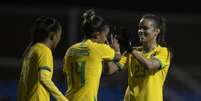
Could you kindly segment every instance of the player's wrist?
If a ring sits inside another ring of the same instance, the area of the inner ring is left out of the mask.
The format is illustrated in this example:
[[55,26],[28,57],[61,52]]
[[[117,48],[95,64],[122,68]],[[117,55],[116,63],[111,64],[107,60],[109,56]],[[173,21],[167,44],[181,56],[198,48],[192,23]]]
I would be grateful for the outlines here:
[[119,51],[115,51],[115,54],[121,54],[121,52]]
[[116,48],[114,49],[116,54],[121,54],[120,49],[121,48]]

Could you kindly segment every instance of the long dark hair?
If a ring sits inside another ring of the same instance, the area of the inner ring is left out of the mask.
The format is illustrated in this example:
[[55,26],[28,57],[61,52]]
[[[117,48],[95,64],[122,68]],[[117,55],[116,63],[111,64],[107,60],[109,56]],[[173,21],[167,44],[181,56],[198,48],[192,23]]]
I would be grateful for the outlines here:
[[160,29],[160,33],[158,34],[157,41],[158,44],[164,47],[167,47],[170,54],[171,58],[173,57],[173,48],[169,45],[165,39],[166,38],[166,34],[167,26],[166,27],[167,23],[167,19],[165,17],[159,16],[152,14],[145,14],[141,17],[144,19],[148,19],[153,21],[154,23],[154,27]]
[[47,37],[48,39],[49,34],[52,32],[57,32],[60,28],[61,30],[61,25],[58,20],[52,17],[40,17],[38,18],[37,18],[32,27],[31,32],[31,40],[33,44],[37,42],[41,42],[45,40]]
[[42,42],[43,41],[47,38],[48,38],[49,34],[52,32],[56,32],[61,28],[61,24],[60,23],[57,19],[52,17],[47,17],[44,16],[37,18],[33,24],[31,30],[31,41],[25,50],[23,54],[24,57],[32,45],[38,42]]
[[109,26],[102,17],[96,15],[94,10],[90,9],[88,10],[86,10],[82,15],[82,21],[83,19],[81,27],[82,31],[82,32],[85,36],[85,38],[89,38],[93,37],[93,33],[96,32],[100,32],[104,30],[105,30],[105,28],[109,27]]

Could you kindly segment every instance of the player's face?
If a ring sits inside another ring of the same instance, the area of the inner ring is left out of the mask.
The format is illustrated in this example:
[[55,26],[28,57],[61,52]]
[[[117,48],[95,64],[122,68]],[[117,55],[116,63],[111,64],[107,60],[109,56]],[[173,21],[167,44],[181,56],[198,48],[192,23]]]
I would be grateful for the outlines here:
[[100,39],[101,43],[105,43],[107,39],[108,33],[109,35],[109,29],[110,31],[109,27],[106,27],[105,30],[104,29],[101,33],[100,31]]
[[158,34],[155,29],[156,29],[154,26],[154,22],[153,21],[148,19],[144,19],[142,18],[139,23],[138,35],[140,40],[140,42],[145,43],[149,42],[156,39],[157,34]]

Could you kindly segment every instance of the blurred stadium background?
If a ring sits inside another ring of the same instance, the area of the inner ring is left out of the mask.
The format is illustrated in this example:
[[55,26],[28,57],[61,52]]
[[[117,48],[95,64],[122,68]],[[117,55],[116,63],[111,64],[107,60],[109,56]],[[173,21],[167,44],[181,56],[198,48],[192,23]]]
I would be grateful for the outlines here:
[[[154,9],[149,9],[149,7],[146,9],[135,7],[129,6],[125,7],[125,4],[123,7],[117,6],[106,6],[102,5],[98,6],[88,3],[88,5],[81,5],[82,1],[80,4],[70,4],[66,5],[62,4],[55,4],[48,5],[42,4],[38,6],[36,2],[34,5],[8,5],[6,4],[0,5],[0,52],[0,101],[16,101],[16,96],[19,77],[21,67],[20,66],[21,57],[25,48],[29,43],[30,28],[35,19],[39,16],[53,16],[59,19],[63,26],[63,33],[62,38],[55,52],[55,70],[53,79],[55,83],[64,94],[65,89],[66,89],[62,72],[61,68],[62,64],[62,60],[66,50],[69,46],[79,41],[83,37],[79,33],[79,25],[80,21],[79,18],[80,14],[84,9],[93,8],[95,9],[97,13],[113,24],[121,26],[127,28],[130,33],[132,33],[137,45],[137,27],[139,19],[141,14],[147,13],[153,13],[164,16],[168,19],[167,40],[174,49],[174,55],[171,67],[169,73],[165,82],[164,91],[164,101],[200,101],[201,97],[201,68],[201,64],[200,60],[201,54],[201,42],[200,38],[201,30],[201,12],[196,10],[186,9],[168,9],[170,10],[160,8]],[[122,72],[118,72],[110,76],[104,74],[102,75],[99,93],[99,101],[122,101],[126,86],[127,86],[127,77],[126,70]]]

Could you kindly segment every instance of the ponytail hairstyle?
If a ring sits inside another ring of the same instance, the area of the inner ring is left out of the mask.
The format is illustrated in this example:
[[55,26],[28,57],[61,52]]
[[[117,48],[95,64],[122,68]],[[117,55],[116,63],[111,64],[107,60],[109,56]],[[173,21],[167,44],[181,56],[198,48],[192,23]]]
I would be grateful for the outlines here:
[[35,43],[44,41],[47,37],[48,39],[49,34],[52,32],[56,32],[60,30],[61,29],[61,25],[57,19],[50,17],[39,17],[39,19],[38,17],[32,27],[31,32],[31,39],[33,44]]
[[109,26],[102,17],[96,15],[94,10],[90,9],[88,10],[86,10],[82,15],[82,20],[83,18],[82,25],[82,32],[85,36],[85,38],[89,38],[94,37],[93,34],[95,32],[101,32],[105,30],[105,29],[109,27]]
[[166,36],[166,30],[167,26],[166,25],[167,21],[164,17],[160,17],[156,15],[152,14],[146,14],[141,17],[144,19],[148,19],[153,21],[154,27],[160,29],[160,32],[157,37],[157,43],[162,46],[165,47],[167,47],[170,54],[171,58],[173,57],[172,54],[173,50],[167,43],[165,39],[166,38],[165,34]]
[[32,26],[31,31],[31,41],[25,50],[23,54],[24,57],[25,55],[31,47],[34,44],[38,42],[42,42],[43,41],[47,38],[48,38],[50,33],[52,32],[56,32],[60,30],[61,28],[61,23],[60,25],[59,21],[54,18],[50,17],[41,17],[37,18]]

